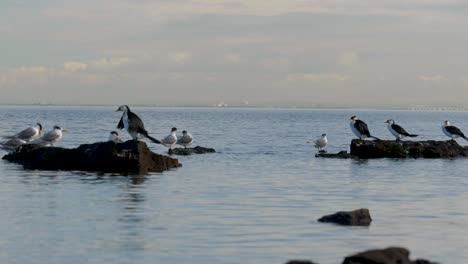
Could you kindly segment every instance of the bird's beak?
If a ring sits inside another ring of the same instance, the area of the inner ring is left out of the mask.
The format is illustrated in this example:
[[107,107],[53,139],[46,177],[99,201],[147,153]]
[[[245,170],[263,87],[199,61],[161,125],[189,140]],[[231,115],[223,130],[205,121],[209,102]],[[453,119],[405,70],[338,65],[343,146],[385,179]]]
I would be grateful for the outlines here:
[[116,137],[116,141],[121,142],[122,142],[122,139],[120,137]]
[[66,129],[62,129],[62,132],[68,132],[68,130]]

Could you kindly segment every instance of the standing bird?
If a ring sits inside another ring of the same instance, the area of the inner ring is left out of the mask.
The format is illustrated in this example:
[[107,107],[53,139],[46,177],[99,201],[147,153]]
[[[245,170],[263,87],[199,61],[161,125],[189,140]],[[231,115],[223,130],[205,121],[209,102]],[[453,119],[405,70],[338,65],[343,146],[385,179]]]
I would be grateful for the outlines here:
[[170,134],[163,139],[161,141],[162,144],[170,149],[177,143],[177,136],[176,134],[177,128],[173,127],[171,130]]
[[52,130],[46,133],[41,137],[37,139],[32,142],[34,144],[43,145],[41,146],[46,146],[48,145],[53,146],[53,144],[62,138],[62,132],[67,132],[67,130],[62,128],[62,127],[56,125]]
[[117,126],[118,129],[122,129],[125,128],[130,135],[134,140],[138,140],[138,136],[139,134],[149,139],[153,142],[157,144],[161,144],[162,143],[158,140],[150,136],[144,127],[143,121],[134,113],[130,111],[129,107],[126,105],[122,105],[115,111],[123,111],[123,114]]
[[328,140],[326,134],[322,134],[321,137],[313,141],[307,141],[307,143],[313,144],[315,148],[316,147],[318,149],[319,153],[322,152],[326,152],[326,151],[322,149],[328,144]]
[[377,140],[381,140],[380,139],[371,135],[368,129],[368,127],[366,123],[358,119],[357,116],[352,116],[350,119],[350,127],[352,131],[358,138],[362,140],[366,138],[373,138]]
[[0,142],[0,149],[4,150],[8,152],[12,152],[14,151],[20,146],[28,143],[27,141],[17,138],[12,138],[12,139],[2,142]]
[[193,137],[188,131],[184,130],[182,133],[182,137],[177,140],[177,144],[180,145],[184,146],[185,148],[190,145],[191,145],[193,141]]
[[38,138],[41,136],[42,132],[42,126],[40,123],[36,123],[36,125],[27,128],[12,136],[7,136],[4,138],[11,139],[18,139],[23,140],[28,142]]
[[468,139],[460,129],[454,126],[451,126],[449,121],[447,119],[442,127],[442,132],[453,140],[459,137],[461,137],[468,141]]
[[113,141],[111,142],[117,143],[122,142],[121,138],[119,136],[118,132],[114,131],[109,132],[108,141]]
[[386,123],[388,124],[388,130],[395,136],[397,141],[401,140],[404,137],[416,137],[419,135],[411,134],[410,134],[404,129],[400,126],[396,124],[395,124],[394,120],[390,119],[385,122]]

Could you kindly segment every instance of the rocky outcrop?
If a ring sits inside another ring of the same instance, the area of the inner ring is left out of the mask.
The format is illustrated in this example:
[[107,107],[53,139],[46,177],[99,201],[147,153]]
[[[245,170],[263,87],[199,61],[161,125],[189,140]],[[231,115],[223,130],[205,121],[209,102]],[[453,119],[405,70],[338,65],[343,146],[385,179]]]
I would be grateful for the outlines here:
[[388,247],[390,248],[370,250],[349,256],[344,259],[343,264],[432,264],[437,264],[427,260],[419,259],[412,261],[408,258],[410,253],[408,249],[404,248],[396,247]]
[[43,147],[36,145],[23,145],[14,152],[6,155],[2,158],[8,161],[18,163],[29,169],[52,170],[72,170],[87,171],[106,172],[126,174],[145,174],[149,172],[161,172],[182,166],[177,159],[154,153],[150,151],[145,142],[130,140],[123,143],[101,142],[81,145],[77,148],[71,149],[55,147]]
[[350,154],[346,151],[345,152],[344,150],[337,153],[332,153],[320,152],[316,154],[315,153],[315,157],[332,158],[344,159],[348,159],[352,158],[353,159],[357,159],[357,157]]
[[217,152],[214,150],[216,149],[203,147],[199,146],[197,146],[193,148],[179,148],[169,149],[168,153],[171,155],[187,155],[198,154],[213,153]]
[[363,208],[358,210],[350,211],[341,211],[334,214],[324,216],[317,220],[320,222],[328,222],[342,225],[365,226],[369,226],[372,220],[368,209]]
[[352,139],[350,147],[350,154],[362,159],[381,158],[443,158],[464,157],[468,157],[468,147],[460,146],[455,140],[441,141],[436,141],[432,140],[424,141],[401,141],[379,140],[366,140]]

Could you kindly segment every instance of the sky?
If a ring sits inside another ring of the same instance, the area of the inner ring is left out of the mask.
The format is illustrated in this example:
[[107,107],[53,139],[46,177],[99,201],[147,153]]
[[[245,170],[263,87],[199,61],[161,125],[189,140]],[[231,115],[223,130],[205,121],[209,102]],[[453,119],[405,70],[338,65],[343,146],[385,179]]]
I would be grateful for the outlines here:
[[309,105],[332,106],[350,105],[367,106],[395,106],[437,104],[468,104],[468,1],[464,0],[82,0],[1,0],[0,8],[0,103],[30,104],[41,103],[68,104],[81,104],[211,105],[222,102],[232,105]]

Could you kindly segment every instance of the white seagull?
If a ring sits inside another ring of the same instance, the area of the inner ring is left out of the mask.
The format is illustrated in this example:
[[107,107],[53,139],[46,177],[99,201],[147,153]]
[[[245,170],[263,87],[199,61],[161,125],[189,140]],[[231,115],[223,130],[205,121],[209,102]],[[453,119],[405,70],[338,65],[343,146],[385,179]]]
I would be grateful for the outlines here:
[[108,141],[113,141],[111,142],[117,143],[122,142],[122,141],[118,133],[119,132],[113,131],[112,130],[109,134],[108,139]]
[[404,137],[416,137],[419,135],[411,134],[410,134],[404,129],[400,126],[396,124],[395,124],[394,120],[390,119],[385,122],[386,123],[388,124],[388,129],[395,137],[397,141],[401,140]]
[[312,144],[317,148],[319,152],[326,152],[326,151],[322,149],[327,146],[328,142],[328,140],[326,134],[322,134],[321,137],[313,141],[307,141],[307,143]]
[[184,130],[182,133],[182,137],[177,140],[177,144],[180,145],[184,146],[185,148],[190,145],[191,145],[193,141],[193,137],[188,131]]
[[141,135],[149,139],[153,142],[158,144],[162,143],[158,140],[150,136],[144,126],[143,122],[135,113],[131,112],[128,106],[126,105],[122,105],[115,111],[123,111],[123,114],[117,126],[118,129],[122,129],[125,128],[130,135],[134,140],[138,140],[138,135]]
[[460,129],[454,126],[450,125],[450,123],[447,119],[447,121],[445,121],[443,127],[442,125],[442,130],[444,134],[451,138],[453,140],[459,137],[461,137],[468,141],[468,139]]
[[53,144],[62,138],[62,132],[67,132],[67,130],[62,128],[62,127],[56,125],[52,130],[46,133],[41,137],[37,139],[32,142],[34,144],[43,145],[41,146],[46,146],[48,145],[53,146]]
[[38,138],[41,136],[42,132],[42,126],[40,123],[36,123],[36,125],[29,127],[23,130],[12,136],[7,136],[3,138],[12,139],[18,139],[23,140],[28,142]]
[[177,143],[177,136],[176,134],[177,128],[173,127],[171,130],[171,133],[163,139],[161,140],[161,144],[162,144],[170,149]]

